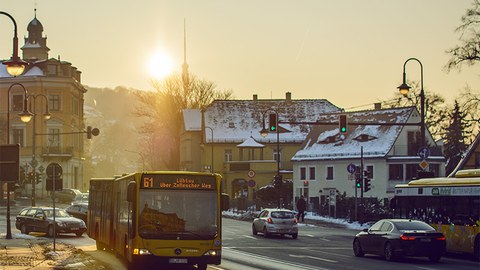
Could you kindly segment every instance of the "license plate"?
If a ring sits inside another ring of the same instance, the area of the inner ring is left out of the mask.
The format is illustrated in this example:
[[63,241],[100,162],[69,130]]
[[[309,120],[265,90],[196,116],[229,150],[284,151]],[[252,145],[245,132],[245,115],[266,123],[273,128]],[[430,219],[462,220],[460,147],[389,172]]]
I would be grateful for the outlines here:
[[170,258],[169,261],[169,263],[178,264],[187,264],[188,262],[189,261],[185,258]]
[[419,240],[422,242],[429,242],[432,240],[429,238],[423,238]]

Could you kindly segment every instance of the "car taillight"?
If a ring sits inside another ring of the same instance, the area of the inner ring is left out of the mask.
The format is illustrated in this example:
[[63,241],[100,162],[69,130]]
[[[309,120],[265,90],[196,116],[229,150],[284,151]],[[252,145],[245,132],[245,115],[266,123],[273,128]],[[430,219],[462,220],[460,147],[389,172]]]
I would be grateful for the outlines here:
[[410,236],[402,234],[401,237],[400,235],[401,240],[410,241],[415,240],[415,237],[414,236]]
[[436,240],[442,241],[446,241],[446,237],[442,235],[442,236],[437,237]]
[[268,223],[273,224],[273,220],[269,217],[267,220]]

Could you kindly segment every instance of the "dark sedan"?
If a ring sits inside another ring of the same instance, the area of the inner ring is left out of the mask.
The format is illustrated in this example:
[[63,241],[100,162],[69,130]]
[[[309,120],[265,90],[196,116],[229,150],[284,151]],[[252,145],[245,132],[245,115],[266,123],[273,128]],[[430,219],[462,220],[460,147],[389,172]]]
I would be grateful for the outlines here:
[[386,257],[387,262],[403,256],[422,257],[427,257],[433,262],[437,262],[445,252],[446,248],[446,240],[445,236],[426,223],[418,220],[398,219],[383,219],[372,225],[369,229],[365,229],[356,235],[353,242],[353,251],[356,257],[361,257],[365,254],[375,254]]
[[49,207],[29,207],[21,210],[17,216],[15,224],[16,228],[20,230],[22,234],[28,234],[31,232],[37,232],[46,233],[49,237],[53,237],[54,234],[67,233],[73,233],[80,237],[87,230],[85,222],[83,220],[70,216],[64,209],[58,208],[55,209],[55,223],[53,219],[53,208]]
[[87,222],[88,204],[86,203],[71,203],[73,204],[65,208],[66,212],[72,216],[83,220],[86,224]]

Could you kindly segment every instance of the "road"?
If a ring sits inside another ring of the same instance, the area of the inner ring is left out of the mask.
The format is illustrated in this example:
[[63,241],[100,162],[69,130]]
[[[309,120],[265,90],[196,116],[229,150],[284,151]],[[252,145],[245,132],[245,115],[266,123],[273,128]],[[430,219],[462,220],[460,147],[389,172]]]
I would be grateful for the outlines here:
[[[303,269],[307,270],[314,269],[324,270],[331,269],[359,269],[380,270],[387,269],[392,270],[408,268],[412,270],[436,270],[451,269],[474,270],[480,269],[480,263],[464,257],[454,256],[443,257],[439,263],[432,263],[426,258],[407,258],[393,262],[387,262],[381,257],[372,255],[358,258],[353,255],[351,244],[353,237],[357,231],[344,228],[339,225],[326,224],[306,225],[300,224],[298,239],[292,239],[287,236],[283,237],[275,236],[266,239],[261,234],[254,236],[251,231],[251,222],[223,218],[223,239],[222,264],[217,266],[209,266],[209,269],[222,270],[231,270],[244,269],[255,270],[259,269],[266,270]],[[73,235],[61,235],[55,240],[73,245],[91,255],[96,259],[109,265],[111,269],[122,270],[126,269],[125,265],[110,253],[96,250],[95,241],[91,239],[86,234],[81,237]],[[14,226],[15,215],[20,210],[21,206],[13,206],[11,210],[12,234],[20,233]],[[5,207],[1,206],[0,211],[0,224],[5,224]],[[58,207],[65,207],[65,205],[58,205]],[[181,269],[193,269],[191,268],[177,268]]]

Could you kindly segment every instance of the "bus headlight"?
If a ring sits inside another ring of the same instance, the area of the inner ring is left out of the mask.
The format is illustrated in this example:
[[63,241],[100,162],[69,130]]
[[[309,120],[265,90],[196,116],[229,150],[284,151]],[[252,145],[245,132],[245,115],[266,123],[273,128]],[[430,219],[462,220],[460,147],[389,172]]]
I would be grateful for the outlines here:
[[151,255],[152,253],[147,249],[142,248],[140,249],[135,249],[133,250],[133,254],[138,255]]
[[215,250],[211,249],[213,250],[209,250],[203,254],[205,255],[203,256],[219,256],[221,255],[221,251],[219,250]]

